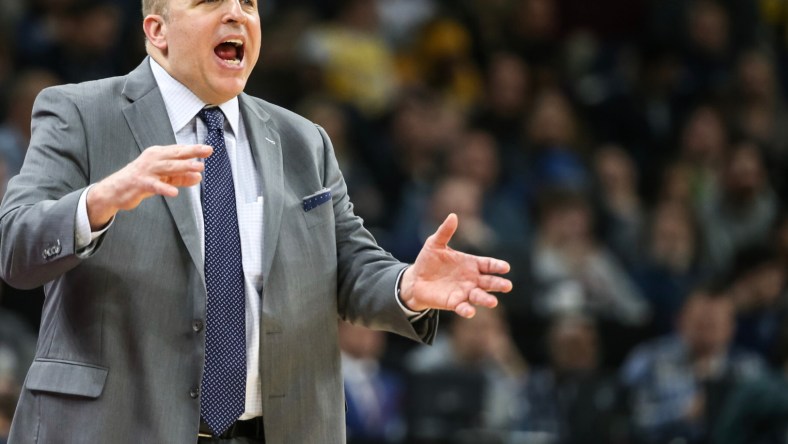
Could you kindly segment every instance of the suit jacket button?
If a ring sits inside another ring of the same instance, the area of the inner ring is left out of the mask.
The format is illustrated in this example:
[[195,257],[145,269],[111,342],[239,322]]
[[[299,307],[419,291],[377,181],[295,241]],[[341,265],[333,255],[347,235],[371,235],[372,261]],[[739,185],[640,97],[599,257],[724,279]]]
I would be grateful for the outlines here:
[[202,320],[195,320],[193,323],[193,328],[194,332],[199,332],[203,330],[204,324]]
[[190,397],[193,399],[195,399],[199,397],[199,388],[195,388],[190,391]]

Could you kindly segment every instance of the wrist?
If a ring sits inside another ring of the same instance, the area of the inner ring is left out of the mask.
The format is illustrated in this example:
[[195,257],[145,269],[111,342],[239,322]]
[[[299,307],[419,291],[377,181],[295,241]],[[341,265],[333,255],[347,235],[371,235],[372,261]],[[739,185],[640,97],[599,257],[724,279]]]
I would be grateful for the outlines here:
[[411,265],[404,271],[399,283],[398,293],[397,294],[403,306],[412,311],[419,312],[426,310],[429,307],[422,307],[417,304],[413,296],[413,288],[415,280],[413,276],[413,269]]
[[108,194],[106,190],[107,186],[106,181],[101,181],[89,189],[86,198],[86,207],[91,230],[96,231],[105,227],[112,219],[118,210],[111,204],[112,200],[108,198]]

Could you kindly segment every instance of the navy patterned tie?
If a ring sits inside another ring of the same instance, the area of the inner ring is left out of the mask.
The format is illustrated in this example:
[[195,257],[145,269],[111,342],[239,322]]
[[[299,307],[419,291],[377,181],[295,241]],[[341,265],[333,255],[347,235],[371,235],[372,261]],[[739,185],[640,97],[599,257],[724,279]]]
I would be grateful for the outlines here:
[[207,292],[206,323],[206,355],[201,394],[200,410],[203,419],[215,434],[223,434],[244,411],[246,374],[245,298],[241,246],[236,207],[236,200],[232,172],[224,138],[224,117],[219,107],[203,108],[198,115],[208,128],[206,143],[214,148],[213,154],[205,160],[205,173],[202,198],[205,239],[205,276]]

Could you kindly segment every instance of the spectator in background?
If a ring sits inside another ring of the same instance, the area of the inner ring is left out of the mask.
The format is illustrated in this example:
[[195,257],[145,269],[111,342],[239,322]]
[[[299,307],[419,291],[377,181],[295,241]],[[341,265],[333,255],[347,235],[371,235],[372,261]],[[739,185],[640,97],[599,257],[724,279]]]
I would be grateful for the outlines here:
[[29,71],[19,74],[11,89],[6,112],[6,120],[0,124],[0,154],[5,160],[8,178],[18,174],[21,168],[31,136],[31,115],[34,101],[40,91],[47,87],[53,86],[60,83],[59,79],[48,71],[37,70],[39,71]]
[[423,85],[435,92],[451,106],[463,112],[469,111],[480,99],[482,91],[482,80],[480,71],[473,58],[471,36],[468,31],[461,23],[449,18],[438,18],[429,23],[423,28],[414,50],[412,62],[415,76],[405,81],[411,84]]
[[[641,50],[640,79],[638,83],[634,109],[631,115],[625,110],[619,118],[605,120],[601,125],[614,127],[612,131],[625,133],[626,147],[631,148],[644,184],[644,189],[651,197],[660,191],[654,188],[659,183],[661,170],[653,166],[667,164],[670,159],[676,156],[675,147],[676,134],[682,125],[691,92],[682,82],[683,67],[679,50],[664,44],[651,43]],[[627,124],[633,118],[637,119],[634,124]]]
[[482,207],[482,219],[495,233],[495,238],[499,241],[505,239],[508,246],[513,249],[523,250],[530,241],[530,226],[517,195],[516,188],[506,183],[502,175],[502,166],[498,146],[494,138],[488,132],[473,130],[466,133],[462,138],[459,145],[453,148],[449,153],[447,175],[468,179],[478,184],[482,188],[483,194],[481,201]]
[[327,92],[333,97],[341,102],[353,105],[369,118],[378,118],[392,105],[398,86],[394,59],[392,51],[385,40],[381,30],[377,4],[375,0],[342,0],[335,22],[324,26],[317,26],[306,34],[302,43],[302,54],[306,62],[321,69]]
[[550,366],[535,369],[529,373],[526,384],[522,393],[524,407],[520,410],[522,415],[517,428],[527,432],[534,438],[541,436],[546,442],[567,444],[594,443],[617,443],[624,439],[625,421],[620,411],[621,401],[617,381],[599,367],[602,361],[597,328],[593,320],[581,315],[571,314],[558,317],[552,321],[547,337],[550,360]]
[[447,151],[460,142],[465,130],[465,116],[429,90],[418,89],[405,92],[394,110],[388,130],[394,147],[394,153],[406,182],[405,187],[423,191],[440,176],[443,161]]
[[725,87],[731,76],[730,69],[733,61],[729,58],[734,43],[731,38],[731,21],[727,10],[719,2],[712,0],[697,0],[693,2],[686,2],[688,10],[688,15],[685,27],[688,39],[687,52],[684,63],[687,69],[687,82],[698,97],[719,96],[724,92]]
[[441,2],[445,10],[449,11],[451,15],[462,21],[473,37],[474,53],[475,59],[482,65],[488,65],[490,55],[508,47],[508,38],[505,24],[511,15],[515,3],[510,0],[456,0],[448,2],[444,0]]
[[735,256],[736,252],[744,248],[766,242],[771,228],[776,220],[779,204],[777,197],[772,188],[767,174],[762,153],[759,147],[751,141],[743,140],[736,144],[727,152],[718,191],[702,202],[700,207],[702,224],[707,237],[710,256],[715,261],[714,265],[719,272],[727,270]]
[[377,0],[378,11],[384,35],[390,46],[401,50],[412,45],[415,37],[427,22],[436,15],[438,9],[435,0]]
[[638,173],[632,159],[624,149],[616,145],[603,145],[597,149],[594,155],[594,170],[598,187],[598,197],[602,215],[601,215],[604,239],[611,248],[624,262],[628,266],[632,266],[641,254],[631,247],[637,244],[642,235],[645,216],[638,189]]
[[788,116],[781,89],[777,81],[774,62],[768,53],[754,49],[745,52],[739,57],[736,69],[736,79],[731,96],[732,121],[736,122],[746,137],[753,139],[766,147],[769,159],[784,161],[788,155],[788,131],[778,123],[785,120]]
[[630,245],[644,245],[644,251],[638,248],[634,249],[641,255],[633,270],[633,278],[650,304],[653,313],[652,324],[654,332],[660,335],[667,334],[675,329],[674,322],[685,298],[693,288],[705,278],[707,273],[702,253],[704,251],[702,236],[693,211],[686,201],[674,200],[661,200],[652,211],[645,236],[645,242],[638,242]]
[[[129,59],[139,60],[141,37],[139,33],[135,34],[138,45],[124,45],[124,18],[117,3],[112,0],[65,0],[53,1],[37,0],[32,6],[18,28],[15,40],[21,47],[17,52],[18,64],[23,67],[44,69],[54,73],[66,82],[77,82],[113,76],[125,72]],[[128,50],[133,47],[137,52]]]
[[732,120],[745,137],[754,141],[763,147],[767,170],[775,187],[785,191],[787,182],[782,173],[788,165],[788,128],[779,123],[788,120],[788,114],[782,92],[777,80],[776,68],[772,58],[766,51],[750,50],[743,53],[739,58],[736,73],[736,80],[729,108]]
[[[382,170],[376,172],[376,176],[391,175],[395,169],[398,180],[394,186],[396,192],[387,196],[387,201],[392,203],[396,208],[395,221],[392,225],[392,244],[385,246],[393,251],[402,251],[404,259],[413,255],[412,242],[415,237],[419,237],[424,222],[429,216],[427,209],[430,205],[431,197],[435,183],[443,178],[445,160],[449,150],[459,144],[465,131],[465,116],[436,95],[427,90],[412,90],[405,93],[395,108],[388,126],[393,155],[391,163],[382,165]],[[381,153],[378,157],[386,156]]]
[[721,406],[733,385],[762,375],[765,369],[763,362],[757,355],[732,346],[735,323],[734,303],[728,294],[718,289],[698,288],[686,300],[678,321],[676,334],[663,337],[644,343],[635,350],[624,365],[621,373],[622,381],[631,393],[632,420],[636,435],[644,443],[666,443],[678,438],[688,443],[704,443],[714,426]]
[[[535,309],[543,317],[549,317],[566,312],[581,312],[622,326],[633,327],[644,325],[648,320],[649,308],[639,291],[614,256],[594,236],[594,217],[589,203],[581,195],[564,192],[542,195],[538,227],[531,258]],[[615,348],[606,343],[607,350]],[[616,341],[623,338],[609,338]]]
[[679,160],[667,164],[661,172],[661,176],[659,180],[659,192],[657,198],[660,201],[666,201],[680,203],[688,206],[694,210],[694,205],[695,201],[694,196],[694,169],[689,163]]
[[566,189],[582,192],[590,185],[590,174],[582,156],[579,140],[578,122],[570,102],[563,93],[555,89],[548,89],[537,95],[533,108],[526,123],[526,133],[527,165],[518,166],[520,171],[525,172],[529,186],[529,197],[533,205],[537,196],[544,191],[555,188]]
[[[278,1],[269,0],[258,4],[267,42],[262,46],[260,59],[267,62],[256,67],[247,84],[247,94],[264,97],[269,101],[290,109],[296,108],[302,102],[314,97],[327,95],[320,65],[314,65],[303,53],[303,45],[305,34],[316,28],[316,7],[306,7],[302,3],[309,3],[313,0],[300,0]],[[270,13],[268,17],[264,16],[266,9]]]
[[473,120],[476,126],[490,133],[495,139],[501,150],[504,173],[511,180],[520,178],[522,172],[515,169],[523,164],[522,139],[522,125],[525,120],[527,110],[531,105],[531,77],[528,65],[522,58],[510,52],[498,52],[491,57],[487,68],[486,77],[485,93],[480,106],[475,112]]
[[701,105],[693,110],[686,120],[680,136],[680,160],[691,169],[691,180],[693,205],[699,205],[706,201],[716,192],[722,171],[728,144],[728,135],[720,112],[715,108],[709,105]]
[[786,290],[787,272],[785,266],[780,262],[775,250],[766,246],[755,246],[741,251],[734,261],[732,276],[731,293],[736,306],[737,324],[735,343],[740,346],[756,352],[769,362],[778,366],[782,351],[778,347],[786,345],[780,343],[780,335],[787,330],[786,319],[788,319],[788,294]]
[[526,379],[527,364],[512,340],[503,312],[500,307],[493,310],[478,309],[476,317],[469,319],[453,318],[449,330],[449,336],[439,336],[433,346],[416,349],[407,357],[407,366],[410,371],[417,374],[448,370],[468,371],[480,374],[486,383],[482,411],[482,426],[492,429],[501,430],[511,429],[519,415],[519,404],[518,395]]
[[779,348],[780,357],[774,371],[764,374],[761,378],[738,385],[724,405],[713,435],[713,444],[784,444],[788,435],[788,341],[788,335],[783,335]]
[[437,183],[425,207],[418,208],[415,213],[405,213],[406,217],[393,234],[392,244],[389,248],[393,254],[406,260],[414,260],[419,251],[418,247],[429,234],[429,228],[439,225],[441,216],[453,212],[463,219],[453,238],[452,247],[479,254],[491,254],[500,244],[495,232],[484,220],[482,215],[483,195],[483,188],[474,180],[458,177],[448,177]]
[[556,58],[561,52],[558,48],[560,42],[558,38],[559,26],[558,0],[514,0],[513,8],[506,17],[503,25],[507,32],[507,40],[515,51],[534,68],[534,72],[537,84],[542,85],[553,82],[555,78],[554,66],[557,62]]
[[345,388],[347,433],[349,444],[378,444],[402,442],[405,435],[405,424],[402,412],[404,399],[404,389],[402,377],[398,373],[383,366],[381,362],[386,346],[386,337],[385,333],[341,322],[339,328],[339,344],[342,355],[342,371]]
[[713,440],[713,444],[783,444],[788,433],[788,380],[785,374],[777,374],[740,385],[723,407],[723,411],[716,427]]

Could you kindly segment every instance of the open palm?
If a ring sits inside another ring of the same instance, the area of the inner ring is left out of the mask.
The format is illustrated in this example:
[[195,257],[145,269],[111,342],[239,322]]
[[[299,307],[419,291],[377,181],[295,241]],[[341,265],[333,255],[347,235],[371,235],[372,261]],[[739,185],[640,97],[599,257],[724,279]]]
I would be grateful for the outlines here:
[[476,311],[474,306],[495,307],[498,301],[490,292],[509,292],[512,288],[512,284],[509,280],[495,275],[507,273],[510,268],[509,264],[502,260],[486,257],[473,256],[450,248],[448,243],[458,227],[458,217],[454,214],[450,214],[434,234],[427,239],[414,264],[404,272],[401,283],[401,298],[407,307],[415,311],[430,309],[451,310],[464,317],[469,318],[474,316]]

